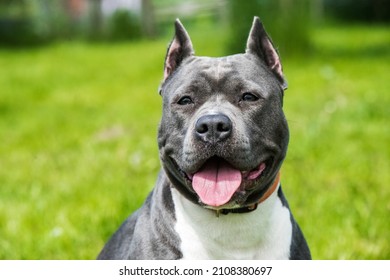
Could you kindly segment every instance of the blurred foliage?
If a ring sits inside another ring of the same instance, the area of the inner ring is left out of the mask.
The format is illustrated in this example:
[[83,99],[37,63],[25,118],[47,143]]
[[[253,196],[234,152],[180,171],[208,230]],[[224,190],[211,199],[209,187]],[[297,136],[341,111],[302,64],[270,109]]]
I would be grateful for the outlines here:
[[32,19],[18,19],[4,18],[0,18],[0,44],[3,44],[15,46],[19,46],[34,45],[38,43],[43,41],[39,35],[34,28]]
[[375,22],[390,22],[390,1],[386,0],[324,0],[325,9],[328,13],[328,14],[333,16],[340,20],[347,21]]
[[277,46],[284,55],[300,53],[306,53],[311,50],[309,36],[311,28],[324,18],[331,17],[345,21],[390,22],[390,1],[382,0],[249,0],[242,1],[238,0],[199,1],[187,0],[142,0],[140,7],[133,10],[117,8],[116,12],[103,11],[102,0],[71,1],[67,0],[22,0],[18,1],[0,0],[0,45],[19,46],[27,46],[40,44],[57,40],[79,39],[94,40],[131,40],[143,37],[155,37],[164,35],[169,21],[169,28],[176,17],[183,19],[189,24],[202,20],[211,20],[228,28],[231,33],[226,48],[227,53],[242,52],[246,45],[242,43],[246,37],[254,15],[260,16]]
[[0,0],[0,44],[21,45],[29,45],[34,44],[39,41],[39,35],[34,27],[34,23],[33,19],[29,16],[31,11],[29,9],[27,1],[23,0],[19,1],[4,0]]
[[114,12],[112,16],[108,19],[107,38],[114,40],[121,40],[136,39],[142,37],[141,30],[141,26],[140,19],[133,13],[127,10],[123,9],[119,9]]
[[275,43],[277,42],[276,47],[285,55],[297,53],[306,53],[309,48],[309,33],[310,29],[309,19],[310,1],[306,0],[295,1],[293,0],[249,0],[243,1],[233,0],[229,0],[229,27],[231,34],[228,46],[228,51],[232,53],[244,51],[245,46],[243,43],[246,39],[254,16],[259,16],[265,25],[269,34]]
[[13,46],[27,46],[41,44],[58,40],[76,39],[97,40],[129,40],[141,37],[141,18],[134,12],[129,10],[119,9],[111,14],[104,15],[100,5],[102,1],[88,0],[86,7],[80,11],[72,11],[68,5],[66,0],[56,0],[50,1],[46,0],[16,1],[0,0],[0,45]]

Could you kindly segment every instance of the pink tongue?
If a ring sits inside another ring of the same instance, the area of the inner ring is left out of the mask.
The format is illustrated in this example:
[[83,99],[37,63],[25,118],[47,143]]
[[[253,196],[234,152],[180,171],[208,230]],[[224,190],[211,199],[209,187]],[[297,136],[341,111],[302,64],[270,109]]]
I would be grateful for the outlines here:
[[192,182],[193,187],[203,203],[212,206],[220,206],[228,202],[239,187],[242,179],[240,171],[235,169],[229,164],[223,160],[209,160],[202,168],[202,169],[193,175]]

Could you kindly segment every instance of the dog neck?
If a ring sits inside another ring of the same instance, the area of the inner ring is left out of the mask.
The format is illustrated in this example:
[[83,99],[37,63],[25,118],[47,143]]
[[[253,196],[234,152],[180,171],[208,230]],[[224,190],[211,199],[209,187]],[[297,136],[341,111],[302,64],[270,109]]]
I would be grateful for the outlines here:
[[240,208],[230,209],[224,209],[216,210],[216,215],[218,218],[220,214],[226,215],[230,213],[235,213],[239,214],[251,212],[256,210],[259,204],[263,202],[271,196],[275,191],[279,185],[280,183],[280,171],[279,171],[272,185],[262,196],[259,200],[259,201],[249,206],[244,207]]

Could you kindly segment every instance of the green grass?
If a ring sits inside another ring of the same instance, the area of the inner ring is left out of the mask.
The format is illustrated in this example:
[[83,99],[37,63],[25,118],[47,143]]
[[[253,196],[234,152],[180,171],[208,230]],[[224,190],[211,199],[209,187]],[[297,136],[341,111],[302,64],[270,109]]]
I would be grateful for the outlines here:
[[[32,50],[0,50],[0,259],[94,259],[108,238],[131,212],[138,208],[153,185],[159,169],[156,135],[161,109],[161,100],[157,92],[161,76],[167,38],[149,42],[91,45],[80,43],[63,43]],[[390,118],[389,41],[389,30],[384,27],[330,27],[317,30],[313,39],[317,51],[306,57],[284,59],[284,68],[290,86],[285,95],[285,111],[290,124],[291,138],[288,156],[282,169],[282,182],[291,207],[307,238],[315,259],[390,259],[390,165],[390,128],[387,122]],[[215,56],[223,53],[223,37],[220,30],[198,30],[195,25],[192,31],[194,44],[198,54]]]

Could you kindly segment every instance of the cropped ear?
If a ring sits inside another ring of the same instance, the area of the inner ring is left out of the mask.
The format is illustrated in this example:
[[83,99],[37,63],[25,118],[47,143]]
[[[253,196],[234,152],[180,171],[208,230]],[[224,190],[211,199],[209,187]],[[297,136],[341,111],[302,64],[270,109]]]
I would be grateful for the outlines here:
[[263,25],[258,17],[254,17],[254,20],[248,37],[246,49],[246,53],[250,53],[259,57],[268,67],[274,74],[278,79],[283,89],[287,89],[287,83],[283,75],[281,62],[278,54],[272,43],[272,42],[265,30]]
[[175,36],[169,46],[167,52],[164,65],[164,81],[178,68],[181,63],[185,58],[193,55],[194,53],[191,40],[187,32],[184,27],[181,23],[179,19],[176,19],[175,24]]

